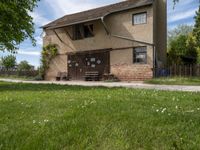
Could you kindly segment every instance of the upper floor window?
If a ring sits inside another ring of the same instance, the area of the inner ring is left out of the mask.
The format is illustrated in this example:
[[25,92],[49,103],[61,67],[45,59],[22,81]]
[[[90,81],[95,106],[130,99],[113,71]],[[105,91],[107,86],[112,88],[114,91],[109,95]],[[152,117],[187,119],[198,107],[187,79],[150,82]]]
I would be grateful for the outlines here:
[[136,47],[135,49],[134,47],[133,54],[133,62],[135,63],[146,64],[147,62],[147,47]]
[[78,40],[86,38],[92,37],[94,36],[93,29],[93,24],[87,25],[80,24],[73,26],[73,40]]
[[82,28],[82,26],[80,25],[77,25],[73,26],[73,40],[79,40],[83,38],[82,31],[83,33]]
[[133,17],[133,25],[143,24],[147,23],[147,13],[146,12],[144,13],[134,14]]
[[89,24],[91,25],[84,25],[84,37],[86,38],[95,36],[94,35],[93,31],[94,33],[93,28],[93,24]]

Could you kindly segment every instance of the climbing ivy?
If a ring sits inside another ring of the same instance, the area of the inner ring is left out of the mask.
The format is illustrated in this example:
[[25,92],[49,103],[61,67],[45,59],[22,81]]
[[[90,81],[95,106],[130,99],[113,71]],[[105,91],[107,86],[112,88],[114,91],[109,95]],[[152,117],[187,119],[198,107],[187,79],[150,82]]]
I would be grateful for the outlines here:
[[55,57],[58,53],[57,45],[55,44],[50,44],[48,45],[43,47],[42,53],[41,56],[41,63],[40,72],[42,77],[44,78],[45,74],[45,72],[49,69],[49,65],[52,59],[55,58]]

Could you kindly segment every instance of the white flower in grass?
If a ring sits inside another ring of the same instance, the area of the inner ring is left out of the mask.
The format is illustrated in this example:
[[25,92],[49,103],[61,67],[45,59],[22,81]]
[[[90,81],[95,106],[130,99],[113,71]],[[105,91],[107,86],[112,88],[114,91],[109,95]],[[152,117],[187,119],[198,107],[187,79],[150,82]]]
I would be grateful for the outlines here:
[[159,112],[159,109],[157,109],[156,112]]
[[165,108],[160,112],[164,113],[167,109]]
[[36,120],[33,120],[33,124],[37,123],[36,122]]
[[200,110],[200,108],[197,108],[197,110]]
[[176,99],[174,96],[172,100],[175,101]]
[[178,106],[174,107],[177,109],[178,109]]
[[50,121],[46,119],[44,121],[45,123]]
[[195,111],[193,110],[190,110],[185,112],[189,113],[193,113]]
[[89,103],[94,104],[97,102],[94,100]]

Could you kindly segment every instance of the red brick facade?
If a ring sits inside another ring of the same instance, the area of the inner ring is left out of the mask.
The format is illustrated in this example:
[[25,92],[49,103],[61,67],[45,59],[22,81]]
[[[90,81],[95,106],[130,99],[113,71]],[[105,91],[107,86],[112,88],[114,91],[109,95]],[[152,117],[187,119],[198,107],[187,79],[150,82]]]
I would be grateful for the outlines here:
[[150,65],[136,64],[131,65],[125,64],[121,64],[119,65],[112,65],[111,67],[111,71],[114,76],[116,76],[119,80],[124,81],[141,81],[153,78],[153,69]]

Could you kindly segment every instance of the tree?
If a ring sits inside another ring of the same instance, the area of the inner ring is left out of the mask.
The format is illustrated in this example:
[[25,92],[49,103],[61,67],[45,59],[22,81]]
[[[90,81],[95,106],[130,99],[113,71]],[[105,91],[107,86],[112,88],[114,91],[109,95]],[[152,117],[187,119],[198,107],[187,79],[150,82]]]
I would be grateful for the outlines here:
[[168,60],[169,64],[196,64],[196,63],[198,60],[198,52],[196,48],[196,42],[195,38],[191,32],[190,34],[186,35],[180,35],[176,37],[176,38],[172,40],[169,47],[168,56]]
[[196,16],[194,17],[195,21],[194,30],[193,28],[193,33],[196,39],[197,45],[200,46],[200,6],[199,9],[196,13]]
[[199,62],[198,60],[199,54],[199,53],[196,46],[196,39],[193,34],[194,33],[191,33],[187,35],[186,46],[187,49],[185,55],[188,57],[193,58],[193,61],[191,62],[189,62],[195,64]]
[[31,66],[27,61],[21,61],[18,65],[18,70],[21,71],[27,71],[31,70],[32,67]]
[[167,36],[168,40],[168,47],[170,45],[171,41],[172,41],[176,38],[181,35],[187,35],[193,32],[193,26],[186,25],[182,24],[183,25],[179,25],[174,29],[168,31],[168,38]]
[[7,70],[14,68],[16,64],[16,57],[13,55],[9,55],[7,56],[1,58],[1,59],[3,67],[5,67],[6,71]]
[[3,51],[8,50],[6,51],[14,52],[17,50],[17,46],[26,39],[29,38],[31,39],[33,46],[35,46],[35,40],[33,36],[34,32],[34,27],[33,18],[29,15],[31,11],[32,13],[35,6],[36,8],[37,2],[40,0],[1,0],[0,3],[0,15],[1,13],[0,22],[0,50]]
[[187,36],[185,35],[180,35],[178,36],[170,42],[169,53],[168,51],[169,59],[169,63],[172,64],[181,64],[182,62],[181,57],[184,56],[187,50],[186,44],[187,38]]

